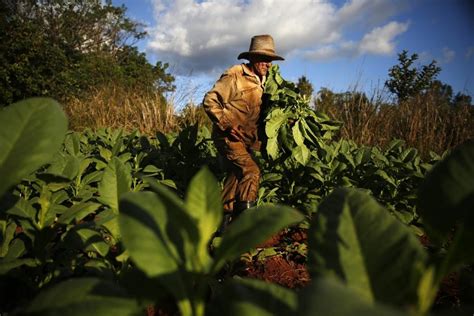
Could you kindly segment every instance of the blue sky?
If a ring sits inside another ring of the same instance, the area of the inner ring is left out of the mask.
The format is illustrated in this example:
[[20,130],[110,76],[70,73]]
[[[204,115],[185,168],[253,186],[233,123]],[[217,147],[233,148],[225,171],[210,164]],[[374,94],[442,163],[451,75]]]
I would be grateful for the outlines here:
[[178,88],[173,97],[177,103],[200,102],[203,95],[226,68],[240,62],[236,58],[239,53],[248,50],[251,35],[270,34],[275,38],[276,50],[287,59],[279,63],[284,78],[295,81],[303,74],[311,81],[316,93],[322,86],[338,92],[356,89],[364,91],[370,96],[381,90],[388,77],[388,69],[397,63],[397,54],[405,49],[420,56],[418,65],[429,64],[434,58],[442,69],[438,79],[452,86],[455,93],[460,92],[474,96],[474,1],[468,0],[273,0],[206,0],[202,1],[184,0],[113,0],[114,5],[126,5],[128,16],[145,24],[149,37],[136,44],[152,63],[158,60],[169,63],[171,72],[177,79]]

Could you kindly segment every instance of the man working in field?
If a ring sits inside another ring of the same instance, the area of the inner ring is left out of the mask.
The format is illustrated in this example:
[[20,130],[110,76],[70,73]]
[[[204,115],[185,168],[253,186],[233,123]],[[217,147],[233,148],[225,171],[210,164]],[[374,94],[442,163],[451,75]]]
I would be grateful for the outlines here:
[[259,187],[260,171],[258,166],[251,156],[252,150],[260,150],[260,142],[257,135],[258,124],[260,116],[264,86],[267,72],[273,60],[285,60],[276,54],[273,38],[269,35],[258,35],[251,39],[249,51],[240,54],[237,59],[247,59],[250,63],[237,65],[226,70],[211,90],[204,96],[203,107],[213,123],[213,138],[218,151],[224,158],[228,166],[226,178],[222,195],[224,204],[224,227],[243,211],[255,205]]

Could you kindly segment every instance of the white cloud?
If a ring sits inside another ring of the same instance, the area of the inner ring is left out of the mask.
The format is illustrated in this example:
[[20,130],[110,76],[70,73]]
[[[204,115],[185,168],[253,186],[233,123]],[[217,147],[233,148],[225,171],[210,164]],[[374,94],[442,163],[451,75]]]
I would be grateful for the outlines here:
[[[198,72],[220,71],[225,67],[237,62],[236,58],[239,53],[248,49],[250,38],[256,34],[272,34],[275,40],[277,53],[286,57],[302,55],[317,59],[358,54],[386,54],[392,52],[395,45],[394,38],[409,28],[407,23],[391,22],[382,27],[378,26],[382,22],[386,23],[388,18],[397,12],[408,0],[399,1],[395,6],[391,0],[350,0],[339,8],[328,0],[175,0],[152,0],[157,23],[147,31],[151,34],[148,50],[157,55],[160,60],[170,62],[185,72],[191,70]],[[363,32],[359,37],[360,42],[355,42],[353,38],[348,39],[347,32]],[[362,35],[369,28],[373,28],[371,32]]]
[[345,20],[350,24],[356,22],[366,24],[373,28],[375,26],[385,22],[389,18],[397,13],[406,9],[411,5],[413,1],[400,0],[398,1],[376,0],[351,0],[353,1],[348,1],[338,10],[337,15],[338,20],[343,24]]
[[470,59],[473,55],[474,57],[474,46],[469,46],[471,47],[468,47],[465,55],[466,59]]
[[378,27],[374,29],[363,37],[363,38],[359,44],[359,50],[361,53],[384,54],[390,54],[394,51],[395,45],[393,41],[396,36],[404,32],[408,29],[408,23],[391,22],[386,25],[382,27]]
[[443,63],[449,63],[454,59],[455,55],[455,51],[447,47],[444,47],[442,51],[443,56],[442,59]]
[[418,54],[419,56],[419,62],[422,63],[431,63],[434,59],[433,55],[429,52],[427,51],[423,51]]
[[334,45],[321,47],[311,52],[307,52],[306,57],[317,60],[320,59],[329,59],[339,57],[355,57],[363,54],[386,55],[392,54],[395,49],[395,44],[394,40],[396,36],[406,31],[408,27],[408,23],[391,22],[382,27],[377,27],[363,36],[362,40],[358,42],[351,41],[341,42]]

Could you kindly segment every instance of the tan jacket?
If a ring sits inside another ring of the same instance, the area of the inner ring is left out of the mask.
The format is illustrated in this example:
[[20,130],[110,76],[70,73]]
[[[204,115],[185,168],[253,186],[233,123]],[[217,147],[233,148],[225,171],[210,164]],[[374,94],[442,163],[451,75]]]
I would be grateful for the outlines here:
[[242,136],[242,142],[248,147],[259,149],[259,144],[257,131],[265,79],[261,81],[245,64],[240,64],[227,69],[209,92],[205,96],[203,102],[204,109],[214,124],[214,137],[227,137],[228,131],[231,127],[237,128]]

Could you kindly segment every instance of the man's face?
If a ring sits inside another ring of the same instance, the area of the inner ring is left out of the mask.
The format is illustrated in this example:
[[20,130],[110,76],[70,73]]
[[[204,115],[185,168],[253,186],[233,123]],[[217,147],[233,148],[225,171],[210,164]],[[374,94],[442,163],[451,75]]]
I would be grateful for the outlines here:
[[264,56],[252,56],[250,59],[250,64],[252,69],[255,73],[257,75],[260,77],[265,77],[268,71],[268,70],[271,66],[271,62],[272,62],[271,58]]

